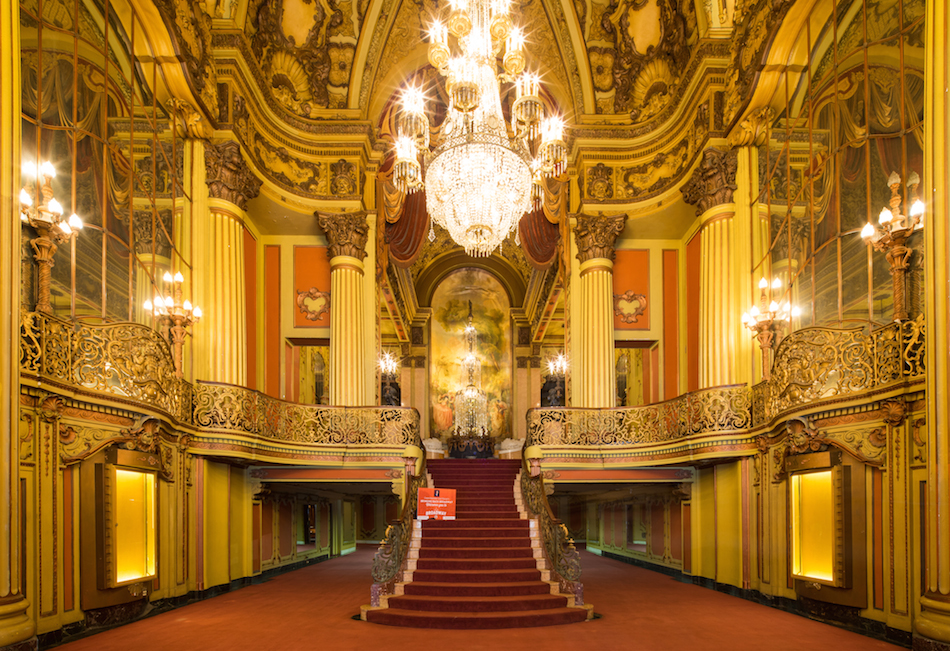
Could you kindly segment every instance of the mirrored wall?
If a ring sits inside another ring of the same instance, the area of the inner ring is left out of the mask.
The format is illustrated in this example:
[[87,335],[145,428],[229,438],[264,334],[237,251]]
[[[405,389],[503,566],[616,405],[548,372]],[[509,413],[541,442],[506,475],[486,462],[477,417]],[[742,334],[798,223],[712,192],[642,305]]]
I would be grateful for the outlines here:
[[[860,235],[868,221],[877,226],[882,209],[897,206],[904,216],[923,189],[918,187],[922,171],[924,80],[924,0],[841,0],[815,3],[799,42],[805,65],[789,72],[779,93],[784,99],[768,141],[759,151],[760,201],[769,215],[770,249],[755,267],[755,278],[781,279],[783,299],[799,307],[802,314],[792,327],[870,325],[894,320],[894,288],[887,258]],[[923,237],[918,232],[906,241],[912,251],[905,287],[909,319],[921,313]]]
[[[50,295],[52,313],[67,318],[151,322],[151,315],[143,314],[142,303],[153,298],[164,274],[180,272],[189,279],[189,261],[176,240],[176,222],[190,204],[185,185],[183,142],[176,136],[174,119],[153,94],[158,82],[154,65],[144,69],[132,54],[148,52],[140,17],[129,3],[106,0],[22,0],[21,9],[23,163],[26,171],[48,160],[56,170],[50,186],[65,215],[76,213],[85,225],[78,234],[58,246],[53,261]],[[23,304],[33,310],[37,300],[37,266],[30,241],[38,236],[35,228],[23,223]],[[36,197],[43,193],[26,172],[22,175],[27,190]]]

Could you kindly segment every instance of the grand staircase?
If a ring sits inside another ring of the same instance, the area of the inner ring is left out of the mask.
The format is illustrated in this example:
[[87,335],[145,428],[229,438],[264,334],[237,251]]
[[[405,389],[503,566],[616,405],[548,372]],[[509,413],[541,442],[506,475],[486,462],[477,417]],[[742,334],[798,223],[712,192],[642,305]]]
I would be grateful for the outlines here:
[[583,606],[575,607],[573,597],[559,594],[557,581],[550,581],[534,521],[528,520],[516,499],[515,487],[521,462],[489,459],[471,460],[429,460],[428,469],[434,487],[457,489],[457,520],[415,520],[407,569],[393,596],[382,597],[381,608],[365,612],[366,621],[389,625],[424,628],[473,629],[546,626],[584,621],[590,611]]

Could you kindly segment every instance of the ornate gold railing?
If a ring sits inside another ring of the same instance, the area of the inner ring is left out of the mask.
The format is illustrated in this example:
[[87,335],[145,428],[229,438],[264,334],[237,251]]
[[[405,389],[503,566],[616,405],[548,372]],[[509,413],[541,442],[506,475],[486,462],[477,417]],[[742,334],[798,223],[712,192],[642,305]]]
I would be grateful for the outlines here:
[[372,573],[374,583],[371,589],[371,606],[379,606],[381,596],[393,593],[397,576],[404,566],[410,546],[414,522],[417,513],[418,489],[426,485],[425,457],[423,455],[419,474],[407,477],[406,498],[399,521],[390,524],[387,529],[373,560]]
[[533,409],[528,412],[528,431],[526,445],[581,445],[585,446],[628,445],[668,441],[699,433],[737,431],[751,428],[751,394],[745,385],[712,388],[686,394],[665,402],[638,407],[608,409],[556,408]]
[[419,414],[415,409],[399,407],[366,407],[352,408],[305,405],[283,401],[243,387],[199,381],[195,389],[194,423],[200,428],[218,431],[235,431],[288,442],[339,445],[372,444],[389,445],[416,445],[422,447],[419,431]]
[[802,405],[883,388],[888,386],[922,379],[925,374],[925,323],[922,315],[915,320],[889,324],[865,334],[861,328],[851,329],[808,328],[796,331],[785,338],[777,349],[770,379],[753,387],[753,424],[757,426],[771,421],[780,415]]
[[111,395],[164,412],[181,423],[192,423],[192,385],[176,377],[170,347],[158,332],[141,324],[127,323],[96,325],[69,322],[41,313],[23,313],[21,320],[20,364],[22,373],[34,376],[54,385],[74,387]]
[[529,410],[526,445],[583,446],[628,445],[660,443],[694,435],[743,431],[768,423],[777,417],[803,405],[921,380],[925,374],[925,325],[922,316],[915,320],[890,324],[867,333],[861,329],[808,328],[796,331],[786,337],[778,348],[770,379],[751,388],[741,385],[711,388],[689,393],[661,403],[636,407],[608,409],[554,408]]
[[561,592],[575,595],[575,605],[583,605],[583,586],[579,581],[581,573],[580,557],[569,534],[566,525],[553,515],[544,490],[542,476],[531,477],[529,466],[523,462],[521,476],[521,488],[522,498],[531,517],[537,518],[545,555],[552,570],[557,576]]

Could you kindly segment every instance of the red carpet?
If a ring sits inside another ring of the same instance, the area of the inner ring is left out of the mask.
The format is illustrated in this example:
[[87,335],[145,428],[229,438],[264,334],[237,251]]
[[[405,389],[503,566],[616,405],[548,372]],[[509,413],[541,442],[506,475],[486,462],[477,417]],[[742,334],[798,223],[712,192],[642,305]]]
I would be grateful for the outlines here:
[[561,651],[588,649],[599,651],[803,651],[881,651],[901,648],[814,621],[678,581],[657,573],[581,551],[586,596],[603,618],[578,624],[533,628],[476,631],[456,630],[424,630],[379,626],[351,619],[368,600],[374,546],[360,546],[356,553],[276,577],[269,581],[178,609],[60,647],[64,651],[195,651],[285,651],[352,651],[385,648],[389,651],[414,651],[445,648],[454,651]]
[[585,621],[588,611],[570,605],[567,597],[553,593],[551,584],[542,580],[538,544],[532,545],[529,521],[521,516],[515,503],[514,486],[521,462],[486,460],[434,460],[427,463],[435,488],[456,489],[456,520],[430,520],[421,522],[422,536],[412,580],[404,586],[404,594],[389,598],[387,608],[367,612],[367,621],[380,624],[421,628],[507,628],[547,626]]

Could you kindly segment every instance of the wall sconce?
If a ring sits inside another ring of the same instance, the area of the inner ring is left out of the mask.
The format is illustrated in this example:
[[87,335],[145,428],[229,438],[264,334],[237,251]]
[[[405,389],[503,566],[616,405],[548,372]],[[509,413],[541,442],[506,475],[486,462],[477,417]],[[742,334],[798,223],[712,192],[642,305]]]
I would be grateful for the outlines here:
[[39,236],[30,240],[38,267],[38,293],[36,311],[52,313],[50,298],[51,270],[54,265],[54,258],[58,245],[70,239],[83,229],[83,221],[74,213],[67,218],[63,216],[64,210],[61,204],[54,198],[51,182],[56,175],[56,169],[49,160],[38,166],[33,163],[23,163],[21,173],[25,182],[19,196],[21,221],[27,223],[36,230]]
[[782,283],[779,278],[773,279],[771,285],[764,276],[759,282],[760,294],[759,306],[753,305],[751,309],[742,315],[742,323],[754,333],[762,353],[763,380],[768,380],[770,376],[770,354],[775,342],[775,334],[779,326],[784,322],[789,322],[793,316],[797,317],[800,313],[799,308],[791,306],[789,302],[779,305],[772,297],[772,291],[781,289]]
[[548,361],[548,365],[549,375],[555,378],[555,384],[548,390],[548,403],[552,406],[564,406],[564,385],[566,373],[568,366],[567,360],[564,354],[559,354],[557,357]]
[[159,324],[168,329],[173,344],[175,368],[177,377],[182,377],[182,348],[185,338],[189,333],[188,328],[199,321],[202,316],[201,307],[194,306],[187,300],[182,301],[182,291],[181,286],[184,280],[182,274],[178,271],[173,278],[169,272],[165,272],[163,278],[166,288],[171,285],[172,293],[163,297],[159,294],[155,296],[154,302],[146,300],[143,306],[145,310],[149,312],[158,320]]
[[380,356],[379,365],[381,372],[381,378],[383,385],[382,390],[381,401],[383,406],[399,406],[400,402],[400,397],[398,389],[397,374],[399,367],[399,362],[393,354],[386,352]]
[[879,228],[868,222],[861,232],[862,238],[877,250],[884,253],[889,264],[893,283],[894,321],[906,321],[908,317],[905,295],[906,274],[913,250],[906,246],[907,240],[915,232],[923,227],[922,218],[926,208],[917,196],[917,189],[921,180],[916,172],[911,172],[907,184],[907,199],[913,196],[914,200],[905,217],[901,210],[902,199],[899,193],[901,178],[896,172],[892,172],[887,182],[891,192],[889,207],[883,208],[879,216]]

